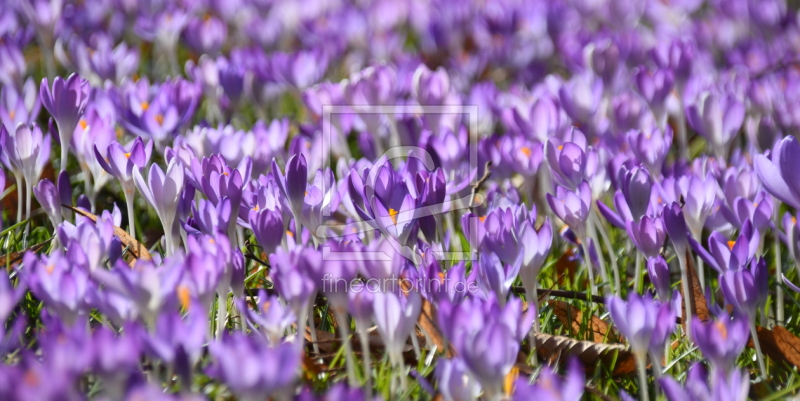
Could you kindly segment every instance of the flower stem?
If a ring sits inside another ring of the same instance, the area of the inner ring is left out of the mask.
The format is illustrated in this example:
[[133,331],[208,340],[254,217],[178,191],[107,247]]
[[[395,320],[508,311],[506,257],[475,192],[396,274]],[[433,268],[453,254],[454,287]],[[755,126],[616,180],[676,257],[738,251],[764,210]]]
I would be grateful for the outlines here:
[[682,249],[675,249],[678,257],[681,274],[681,278],[683,293],[683,302],[685,306],[685,312],[682,319],[685,323],[685,333],[687,338],[689,338],[691,334],[691,309],[690,298],[691,296],[689,288],[688,275],[686,260],[686,255]]
[[767,374],[763,355],[758,337],[755,323],[754,319],[750,319],[750,328],[751,336],[755,346],[759,368],[761,374],[761,378],[765,380],[767,378]]
[[349,325],[347,317],[345,312],[339,308],[333,308],[337,322],[341,340],[344,347],[348,385],[353,388],[357,386],[358,384],[356,380],[355,365],[352,348],[350,342]]
[[582,245],[585,260],[589,282],[590,288],[590,293],[592,297],[597,295],[597,291],[595,283],[594,276],[593,268],[591,264],[591,257],[589,251],[588,242],[587,244],[588,238],[581,238],[581,247]]
[[17,203],[17,211],[16,222],[18,223],[22,221],[23,201],[23,193],[24,195],[23,186],[23,180],[20,173],[15,175],[18,202]]
[[607,231],[601,222],[597,211],[593,208],[592,215],[596,222],[601,238],[605,243],[607,252],[608,252],[612,270],[614,282],[614,288],[615,294],[619,296],[621,293],[621,288],[619,270],[616,254],[613,248],[612,243],[609,238]]
[[27,248],[27,244],[28,236],[30,229],[30,224],[31,206],[32,190],[33,186],[32,183],[28,183],[26,178],[26,185],[27,189],[26,194],[26,210],[25,219],[29,221],[26,222],[25,227],[23,238],[24,238],[23,244],[24,248]]
[[775,265],[776,267],[775,272],[776,292],[775,296],[776,304],[776,314],[775,325],[781,325],[784,321],[784,308],[783,289],[781,285],[782,281],[782,262],[780,244],[780,240],[777,229],[773,229],[774,239],[774,243],[773,243],[775,255]]
[[637,367],[639,379],[640,401],[649,401],[649,395],[647,378],[646,369],[646,353],[641,355],[637,355]]
[[366,395],[366,399],[371,399],[372,388],[371,367],[371,356],[369,346],[369,339],[366,324],[363,324],[357,321],[356,324],[359,337],[361,343],[361,347],[364,366],[364,375],[366,379],[365,387]]
[[129,235],[134,239],[136,239],[135,221],[134,208],[134,202],[133,195],[129,195],[127,190],[124,190],[124,193],[126,202],[128,217],[129,225],[128,230],[129,228]]

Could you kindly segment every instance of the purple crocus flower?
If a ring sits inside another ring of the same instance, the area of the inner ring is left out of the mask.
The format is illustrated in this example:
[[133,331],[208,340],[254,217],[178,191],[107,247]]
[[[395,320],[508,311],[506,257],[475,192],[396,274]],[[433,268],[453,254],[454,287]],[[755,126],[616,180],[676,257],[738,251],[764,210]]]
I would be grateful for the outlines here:
[[221,341],[214,342],[209,345],[209,350],[215,362],[209,369],[209,375],[222,381],[235,393],[244,400],[257,400],[277,394],[289,395],[299,369],[301,360],[298,347],[287,343],[272,347],[268,345],[266,341],[257,337],[237,333],[229,336],[224,336]]
[[573,190],[579,186],[582,180],[588,180],[595,173],[598,163],[597,154],[588,147],[586,138],[582,132],[576,128],[572,128],[568,135],[562,139],[557,137],[553,137],[549,138],[545,148],[545,155],[554,177],[557,183],[569,189]]
[[793,173],[797,170],[794,161],[800,159],[800,148],[795,137],[791,136],[787,136],[774,147],[771,154],[772,160],[761,154],[756,155],[754,161],[755,169],[766,190],[772,195],[796,209],[800,209],[800,176]]
[[[621,334],[627,338],[633,352],[639,360],[640,364],[644,362],[648,353],[657,357],[663,353],[665,344],[676,325],[676,312],[672,304],[655,301],[649,293],[643,297],[633,292],[628,295],[627,302],[617,297],[609,297],[606,301],[611,317]],[[658,357],[653,360],[660,360]]]
[[547,194],[548,203],[552,211],[574,231],[579,238],[586,239],[586,223],[591,208],[592,194],[588,183],[584,179],[574,192],[561,186],[556,187],[556,195]]
[[18,125],[23,124],[27,125],[36,121],[40,112],[41,104],[33,79],[29,78],[23,86],[21,91],[17,91],[14,85],[4,85],[0,93],[0,121],[8,132],[15,132]]
[[710,148],[720,160],[726,159],[729,146],[735,135],[740,129],[744,119],[745,111],[744,105],[732,95],[724,95],[714,92],[704,92],[697,100],[696,104],[688,107],[687,112],[688,121],[699,133],[705,137]]
[[214,16],[208,14],[201,18],[197,17],[190,19],[183,32],[183,36],[188,46],[198,53],[212,55],[216,54],[224,44],[227,37],[227,26],[225,22]]
[[457,358],[451,359],[441,359],[437,362],[436,371],[435,370],[438,383],[438,388],[444,399],[448,401],[458,401],[477,400],[480,393],[480,386],[470,375],[462,359]]
[[173,226],[177,211],[178,203],[184,183],[184,169],[177,159],[172,159],[169,164],[166,173],[156,164],[150,167],[147,182],[142,176],[138,168],[133,170],[134,181],[139,191],[156,210],[163,227],[166,240],[166,249],[167,255],[174,253],[175,249],[173,233]]
[[709,375],[701,362],[695,362],[689,369],[683,387],[671,377],[663,377],[659,382],[666,396],[669,401],[716,400],[744,401],[749,399],[749,392],[750,382],[749,375],[741,369],[734,369],[729,372],[720,370],[712,372],[709,383]]
[[87,296],[92,290],[92,286],[87,269],[58,250],[50,255],[39,258],[36,254],[29,252],[24,255],[23,262],[27,269],[26,282],[32,293],[38,298],[43,300],[46,307],[55,313],[69,326],[76,322],[78,315],[86,311],[85,304]]
[[652,176],[659,177],[666,157],[672,144],[673,134],[671,127],[667,126],[662,130],[655,126],[649,129],[639,130],[632,130],[627,133],[627,139],[631,150],[639,161],[646,166]]
[[129,234],[136,239],[135,230],[134,199],[135,192],[134,175],[134,171],[145,167],[149,160],[152,153],[153,142],[149,141],[145,144],[141,138],[139,136],[126,146],[127,148],[115,141],[110,143],[105,150],[105,157],[100,151],[95,144],[94,149],[94,153],[97,163],[108,173],[115,177],[120,182],[126,201],[129,220]]
[[647,268],[649,277],[655,288],[658,296],[662,303],[666,303],[670,301],[673,293],[671,289],[669,266],[666,261],[660,254],[654,257],[648,258],[647,263]]
[[66,171],[68,150],[72,135],[87,104],[89,93],[89,83],[76,74],[72,74],[65,80],[60,77],[55,77],[51,91],[48,79],[44,78],[40,87],[40,99],[44,106],[56,121],[62,148],[61,161],[61,170]]
[[520,269],[520,263],[507,264],[503,263],[494,253],[483,253],[477,266],[478,278],[478,283],[484,293],[488,296],[492,294],[496,295],[501,306],[505,304],[510,289],[517,276]]
[[6,133],[3,138],[3,147],[10,164],[14,166],[23,176],[29,189],[33,187],[35,182],[37,182],[46,164],[49,160],[51,145],[51,139],[50,135],[43,135],[41,130],[36,124],[30,125],[19,125],[14,134]]
[[[8,318],[15,307],[20,300],[25,294],[26,290],[25,283],[21,281],[15,288],[10,281],[7,272],[2,272],[0,275],[0,322],[7,322]],[[2,341],[2,337],[0,337],[0,342]]]
[[730,371],[734,366],[734,362],[744,349],[749,339],[748,325],[748,319],[740,315],[733,315],[731,319],[729,315],[723,313],[710,322],[704,323],[694,316],[691,332],[692,338],[706,358],[710,360],[716,368],[725,371]]
[[660,216],[656,217],[644,216],[639,222],[629,221],[626,227],[628,234],[635,246],[648,258],[656,257],[660,252],[666,238],[666,228],[663,220]]
[[33,192],[37,200],[47,214],[54,228],[59,226],[62,222],[61,203],[62,203],[56,185],[52,183],[49,179],[43,179],[33,188]]
[[246,315],[250,322],[258,325],[258,329],[262,332],[272,345],[279,345],[283,337],[292,324],[296,322],[295,314],[276,296],[268,296],[265,291],[259,290],[256,307],[257,312],[247,307],[242,300],[237,302],[238,307]]
[[583,397],[585,381],[583,368],[577,358],[572,358],[569,362],[567,368],[566,376],[562,378],[557,375],[554,369],[548,368],[542,369],[534,384],[530,384],[528,378],[518,378],[514,387],[515,388],[512,400],[516,401],[533,400],[572,401],[578,401]]
[[397,293],[393,292],[378,292],[374,294],[374,318],[393,365],[399,370],[403,367],[402,352],[409,335],[412,335],[421,310],[422,299],[418,293],[412,291],[405,295]]
[[719,283],[726,301],[733,306],[734,310],[747,316],[750,320],[755,319],[758,308],[765,304],[768,293],[768,272],[765,258],[753,258],[748,267],[743,267],[736,270],[728,270],[722,273]]
[[188,305],[188,312],[185,317],[174,307],[166,309],[160,313],[150,333],[143,337],[144,347],[148,354],[163,361],[175,370],[181,378],[184,385],[191,382],[191,374],[194,364],[201,358],[207,335],[207,312],[199,305],[191,305],[190,299]]
[[667,98],[672,91],[674,83],[674,76],[670,70],[660,69],[654,72],[647,69],[640,69],[635,76],[636,87],[641,95],[647,102],[655,118],[658,128],[665,129],[667,116],[666,103]]
[[707,218],[711,213],[713,204],[716,199],[716,193],[718,185],[712,174],[708,173],[704,177],[692,174],[682,176],[675,181],[675,192],[683,196],[685,203],[682,208],[686,223],[694,239],[699,239],[704,225]]

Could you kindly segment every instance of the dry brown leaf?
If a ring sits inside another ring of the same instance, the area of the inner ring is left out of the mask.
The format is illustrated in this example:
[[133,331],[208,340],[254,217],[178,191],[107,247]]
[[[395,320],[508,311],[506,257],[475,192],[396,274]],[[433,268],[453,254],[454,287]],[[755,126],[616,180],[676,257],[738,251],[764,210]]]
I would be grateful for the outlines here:
[[[690,309],[693,316],[697,316],[702,321],[707,321],[712,317],[707,305],[707,301],[705,297],[695,269],[691,252],[687,251],[686,257],[687,275],[691,296],[687,297],[683,292],[683,286],[680,286],[683,302],[690,302]],[[683,319],[684,327],[687,319]]]
[[[547,302],[553,309],[556,316],[565,328],[569,330],[571,336],[577,337],[582,332],[581,327],[583,323],[582,314],[580,310],[571,306],[563,301],[552,300]],[[592,316],[590,326],[591,326],[593,341],[599,343],[604,343],[606,342],[615,343],[620,341],[618,333],[606,322],[597,316]]]
[[542,333],[535,334],[538,353],[540,357],[553,361],[565,362],[568,355],[577,357],[586,369],[591,370],[602,363],[610,368],[615,376],[631,374],[636,368],[635,357],[626,345],[618,344],[606,344],[577,340],[563,336],[558,336]]
[[29,251],[34,252],[38,252],[51,242],[48,240],[41,243],[32,246],[22,251],[17,252],[13,252],[4,256],[0,257],[0,266],[4,267],[7,265],[10,267],[16,266],[23,258],[25,253]]
[[772,331],[776,345],[781,352],[785,359],[788,362],[795,366],[800,367],[800,339],[784,327],[780,326],[775,326]]
[[[788,363],[781,350],[776,342],[775,337],[772,330],[761,326],[757,326],[757,334],[762,351],[766,355],[776,362],[781,362]],[[752,337],[748,339],[747,347],[755,348],[755,346]]]
[[[119,238],[123,248],[127,247],[130,253],[135,259],[129,263],[132,267],[137,259],[148,261],[152,260],[152,258],[145,246],[144,246],[132,237],[125,231],[119,227],[114,226],[114,234]],[[61,205],[75,212],[96,222],[97,220],[97,216],[93,214],[71,206],[65,205]]]

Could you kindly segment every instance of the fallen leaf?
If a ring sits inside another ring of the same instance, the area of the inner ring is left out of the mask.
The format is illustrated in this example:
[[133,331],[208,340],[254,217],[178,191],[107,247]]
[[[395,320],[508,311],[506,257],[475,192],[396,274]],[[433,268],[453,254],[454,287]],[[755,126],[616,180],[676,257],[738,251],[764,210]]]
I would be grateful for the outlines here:
[[786,360],[793,365],[800,368],[800,339],[784,327],[780,326],[775,326],[772,331],[774,337],[775,343],[780,350]]
[[[683,292],[683,286],[681,286],[682,302],[690,302],[690,310],[693,316],[697,316],[702,321],[706,321],[712,318],[712,316],[708,308],[707,301],[705,297],[696,272],[691,252],[687,251],[686,257],[687,277],[689,284],[689,288],[691,292],[691,296],[687,297]],[[682,323],[685,327],[685,323],[689,319],[682,319]]]
[[563,336],[558,336],[542,333],[535,334],[538,354],[541,358],[556,362],[565,362],[569,359],[563,356],[575,356],[581,361],[585,369],[590,371],[602,364],[610,368],[614,376],[626,375],[636,371],[636,361],[634,356],[627,346],[620,344],[606,344],[587,341],[582,341]]
[[[776,341],[773,331],[767,328],[758,325],[756,329],[758,339],[763,353],[768,356],[774,361],[788,363]],[[748,340],[747,346],[751,348],[755,348],[754,342],[751,336]]]
[[52,238],[40,243],[32,246],[24,250],[17,252],[13,252],[4,256],[0,257],[0,266],[4,267],[7,265],[10,267],[16,266],[22,259],[25,253],[29,251],[36,253],[45,247],[52,239]]
[[[578,337],[582,331],[583,319],[581,311],[562,301],[552,300],[547,302],[553,309],[556,316],[565,328],[567,328],[571,336]],[[590,325],[593,341],[599,343],[604,343],[608,342],[613,343],[620,342],[619,334],[611,326],[611,325],[597,316],[593,315],[590,321]]]
[[[130,265],[133,266],[136,260],[150,261],[152,258],[145,246],[144,246],[132,237],[124,230],[119,227],[114,226],[114,234],[119,238],[123,248],[128,248],[128,250],[135,259],[131,260]],[[71,206],[65,205],[61,205],[75,212],[96,222],[97,220],[97,216],[93,214]]]

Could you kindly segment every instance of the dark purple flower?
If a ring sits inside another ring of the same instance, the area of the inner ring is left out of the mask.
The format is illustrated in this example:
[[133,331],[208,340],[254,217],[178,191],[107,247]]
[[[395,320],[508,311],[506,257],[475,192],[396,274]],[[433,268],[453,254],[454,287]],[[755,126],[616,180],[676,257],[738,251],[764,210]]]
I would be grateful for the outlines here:
[[676,314],[671,304],[654,301],[650,293],[643,296],[630,292],[627,302],[617,297],[609,297],[606,301],[611,317],[621,334],[627,338],[633,352],[640,356],[645,355],[649,352],[659,354],[663,352],[665,343],[676,326]]
[[663,220],[660,216],[656,217],[644,216],[639,222],[629,221],[626,228],[629,236],[636,247],[648,258],[652,258],[658,256],[666,238],[666,228]]

